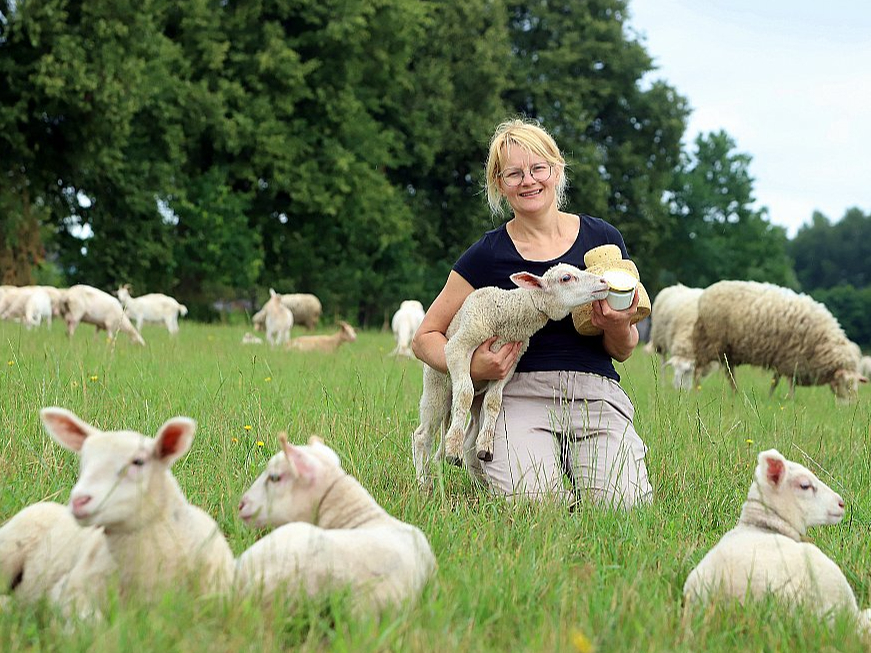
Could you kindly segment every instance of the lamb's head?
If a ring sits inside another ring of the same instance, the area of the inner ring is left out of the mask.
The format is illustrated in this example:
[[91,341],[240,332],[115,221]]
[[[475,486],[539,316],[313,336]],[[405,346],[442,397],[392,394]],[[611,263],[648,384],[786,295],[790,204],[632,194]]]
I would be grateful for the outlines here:
[[837,524],[843,519],[845,512],[845,505],[842,497],[820,480],[809,470],[798,463],[785,459],[775,448],[759,453],[753,481],[748,498],[757,500],[772,512],[786,521],[802,535],[812,526]]
[[356,332],[352,326],[348,323],[343,321],[339,321],[341,340],[347,342],[352,342],[356,341],[357,336]]
[[116,431],[104,432],[78,418],[75,414],[62,408],[52,407],[40,410],[42,422],[51,437],[63,447],[78,453],[80,457],[79,477],[70,494],[70,507],[77,520],[84,525],[98,525],[106,527],[107,531],[133,531],[147,524],[160,514],[172,508],[174,498],[182,495],[170,470],[172,464],[189,450],[197,424],[188,417],[177,417],[169,420],[160,427],[154,439],[132,431]]
[[131,296],[130,292],[131,286],[128,284],[124,284],[119,287],[115,294],[122,304],[124,304],[130,300]]
[[239,505],[239,517],[251,526],[260,528],[271,525],[276,526],[292,522],[316,523],[321,501],[336,480],[345,475],[338,457],[333,450],[326,446],[320,438],[312,435],[307,445],[291,445],[287,441],[283,433],[280,437],[282,449],[270,459],[265,470],[243,496]]
[[595,275],[581,270],[569,264],[559,263],[549,269],[541,276],[526,272],[513,273],[510,278],[518,287],[535,292],[534,305],[552,320],[560,320],[566,317],[573,308],[607,297],[609,290],[606,280],[600,275]]

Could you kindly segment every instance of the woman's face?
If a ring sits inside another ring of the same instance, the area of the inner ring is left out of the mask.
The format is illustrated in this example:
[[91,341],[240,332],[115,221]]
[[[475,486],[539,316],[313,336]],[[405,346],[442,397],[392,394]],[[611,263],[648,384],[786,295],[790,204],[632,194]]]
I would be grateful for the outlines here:
[[[539,213],[549,209],[556,204],[556,186],[560,172],[558,166],[551,166],[545,158],[533,153],[522,147],[514,145],[500,175],[500,188],[515,213]],[[518,181],[519,185],[511,185]]]

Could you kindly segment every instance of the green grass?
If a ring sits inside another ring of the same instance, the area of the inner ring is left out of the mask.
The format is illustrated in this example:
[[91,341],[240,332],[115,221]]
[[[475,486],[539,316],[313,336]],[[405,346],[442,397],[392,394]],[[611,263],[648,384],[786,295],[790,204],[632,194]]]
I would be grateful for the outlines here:
[[841,525],[810,532],[812,539],[842,567],[864,608],[871,602],[871,390],[862,387],[858,404],[837,407],[828,387],[797,389],[796,400],[768,399],[769,374],[748,367],[737,370],[741,394],[733,396],[721,374],[708,378],[698,392],[679,394],[640,349],[619,371],[636,408],[636,428],[649,446],[647,463],[656,494],[653,504],[628,513],[613,513],[586,505],[571,513],[558,506],[509,505],[474,489],[462,469],[438,469],[435,493],[426,496],[417,489],[410,459],[410,434],[415,427],[422,372],[418,362],[390,358],[391,334],[366,331],[335,355],[293,353],[239,345],[244,328],[187,323],[175,339],[158,327],[145,328],[146,348],[135,347],[123,335],[114,347],[83,325],[70,344],[60,326],[28,333],[15,324],[0,322],[0,522],[38,499],[65,502],[77,473],[76,457],[55,445],[41,428],[37,410],[46,405],[64,406],[102,429],[129,428],[151,435],[172,415],[188,415],[199,423],[192,451],[173,468],[188,498],[215,516],[237,555],[258,537],[234,516],[239,498],[277,447],[276,433],[286,429],[294,442],[318,433],[339,453],[345,465],[389,512],[420,527],[429,537],[440,567],[417,606],[385,616],[380,622],[350,618],[347,597],[332,597],[329,604],[265,610],[247,602],[209,602],[176,592],[154,605],[115,603],[102,624],[68,627],[44,606],[16,606],[0,614],[0,647],[4,651],[429,651],[573,651],[573,637],[583,633],[598,651],[809,650],[862,651],[865,645],[845,618],[830,626],[766,600],[749,607],[724,606],[683,617],[680,590],[689,571],[726,530],[735,524],[759,451],[772,447],[805,464],[846,498],[849,513]]

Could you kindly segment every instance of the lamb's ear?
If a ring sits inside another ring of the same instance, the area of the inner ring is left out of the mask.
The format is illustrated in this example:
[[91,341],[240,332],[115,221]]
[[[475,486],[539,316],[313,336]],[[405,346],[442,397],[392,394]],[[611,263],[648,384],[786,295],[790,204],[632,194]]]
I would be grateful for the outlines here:
[[276,291],[272,288],[269,289],[270,295],[270,297],[273,297],[277,295]]
[[324,445],[324,440],[318,436],[316,435],[311,435],[308,440],[308,444],[311,445],[317,444]]
[[99,430],[83,421],[71,411],[57,407],[45,407],[40,412],[40,417],[47,432],[61,446],[72,451],[79,452],[88,436],[99,432]]
[[772,486],[777,487],[786,475],[786,460],[775,448],[759,453],[758,460],[759,468],[763,479]]
[[164,423],[160,428],[155,438],[154,449],[154,457],[170,466],[190,449],[196,428],[196,421],[186,417],[175,417]]
[[510,277],[511,281],[520,288],[531,289],[539,289],[543,287],[542,278],[529,272],[524,272],[513,273]]
[[316,460],[308,454],[300,447],[290,444],[285,441],[283,445],[284,452],[289,462],[291,474],[295,477],[304,481],[308,484],[313,483],[317,476],[318,469]]

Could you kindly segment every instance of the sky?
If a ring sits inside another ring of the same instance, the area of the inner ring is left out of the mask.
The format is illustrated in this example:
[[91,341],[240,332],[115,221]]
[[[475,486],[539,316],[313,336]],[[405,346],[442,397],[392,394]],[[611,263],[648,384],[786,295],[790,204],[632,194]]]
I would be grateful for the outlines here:
[[770,222],[785,227],[792,238],[801,225],[809,222],[815,209],[835,222],[841,219],[847,209],[856,207],[871,215],[871,2],[864,0],[628,0],[629,23],[658,67],[651,78],[665,80],[687,99],[692,110],[684,140],[688,152],[697,134],[724,130],[736,141],[736,151],[752,156],[749,172],[755,178],[756,207],[768,207]]

